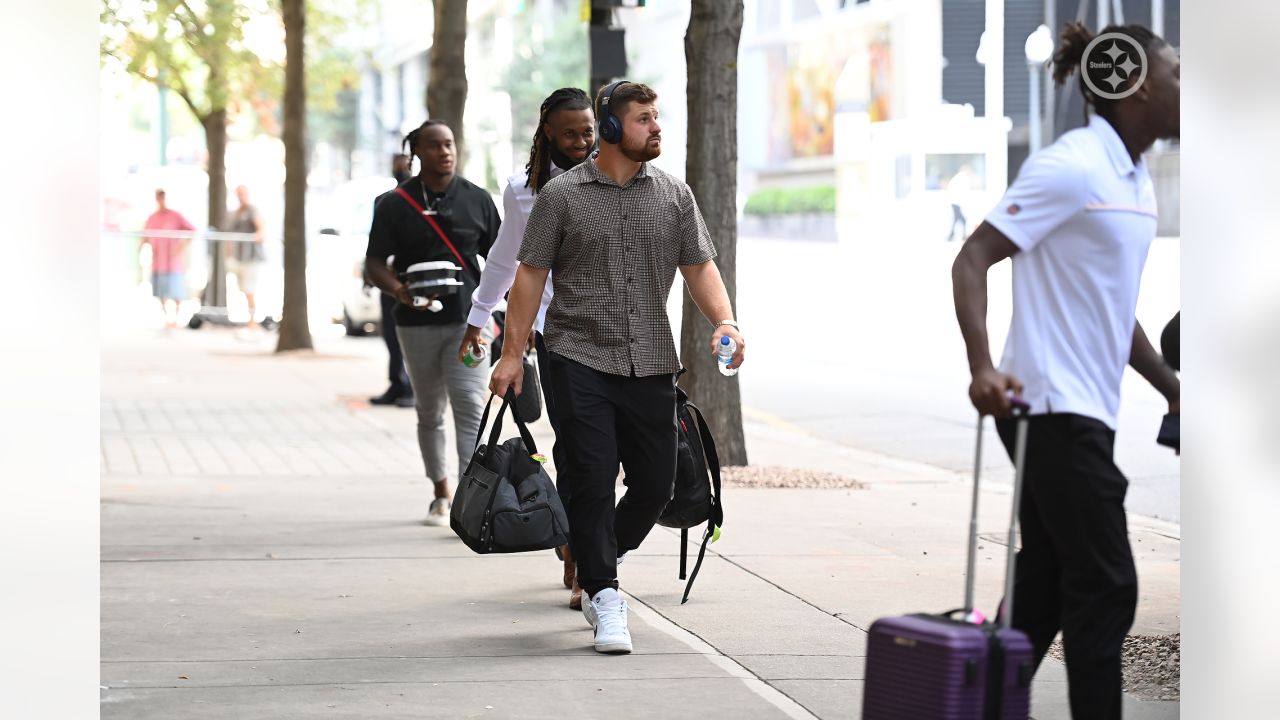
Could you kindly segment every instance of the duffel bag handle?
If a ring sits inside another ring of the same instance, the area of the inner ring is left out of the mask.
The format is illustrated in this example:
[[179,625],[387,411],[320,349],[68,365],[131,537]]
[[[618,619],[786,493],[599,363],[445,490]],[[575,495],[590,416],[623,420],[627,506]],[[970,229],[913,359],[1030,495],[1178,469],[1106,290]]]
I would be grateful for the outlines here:
[[[508,388],[494,422],[485,452],[486,460],[499,443],[505,411],[510,407],[520,435],[530,455],[534,455],[538,453],[533,437],[526,424],[519,418],[519,414],[515,410],[515,404],[516,396],[513,389]],[[486,426],[493,397],[492,393],[485,408],[477,435],[476,444],[478,448]]]

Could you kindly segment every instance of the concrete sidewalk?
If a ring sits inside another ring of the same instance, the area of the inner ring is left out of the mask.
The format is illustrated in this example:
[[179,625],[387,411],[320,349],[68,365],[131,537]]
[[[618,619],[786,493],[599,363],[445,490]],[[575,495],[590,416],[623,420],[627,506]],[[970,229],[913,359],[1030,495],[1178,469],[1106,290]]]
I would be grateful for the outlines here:
[[[568,610],[554,554],[474,556],[446,529],[421,526],[430,494],[417,452],[412,410],[369,407],[362,398],[380,391],[385,362],[379,342],[320,338],[317,354],[273,357],[274,335],[239,340],[230,332],[214,329],[102,338],[102,715],[117,718],[446,717],[684,717],[731,712],[740,717],[857,718],[860,712],[866,629],[880,615],[956,607],[961,601],[968,480],[931,467],[826,444],[769,417],[748,411],[748,445],[753,464],[808,467],[856,477],[868,486],[857,490],[727,489],[725,535],[709,554],[689,604],[679,605],[678,535],[659,527],[621,569],[623,588],[632,599],[634,655],[598,657],[582,614]],[[1135,520],[1132,531],[1143,590],[1135,635],[1178,632],[1178,526]],[[1009,496],[992,490],[983,499],[979,604],[990,609],[999,597]],[[1065,674],[1058,663],[1047,659],[1033,690],[1035,718],[1066,718]],[[1128,718],[1177,718],[1178,705],[1126,699]],[[545,419],[533,428],[539,443],[551,444]]]

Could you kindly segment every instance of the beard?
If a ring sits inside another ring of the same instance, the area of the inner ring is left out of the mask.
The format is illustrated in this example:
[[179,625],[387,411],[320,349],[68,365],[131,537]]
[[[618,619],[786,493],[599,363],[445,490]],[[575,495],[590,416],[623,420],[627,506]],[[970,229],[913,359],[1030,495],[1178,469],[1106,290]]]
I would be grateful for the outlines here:
[[620,147],[622,154],[629,159],[635,162],[647,162],[656,158],[661,154],[660,144],[656,147],[651,147],[648,143],[650,137],[647,135],[638,142],[633,142],[628,138],[624,137]]
[[[558,147],[553,143],[549,143],[549,151],[550,157],[555,164],[557,166],[563,170],[569,170],[580,164],[584,160],[575,160],[560,151]],[[583,159],[590,157],[591,153],[590,148]]]

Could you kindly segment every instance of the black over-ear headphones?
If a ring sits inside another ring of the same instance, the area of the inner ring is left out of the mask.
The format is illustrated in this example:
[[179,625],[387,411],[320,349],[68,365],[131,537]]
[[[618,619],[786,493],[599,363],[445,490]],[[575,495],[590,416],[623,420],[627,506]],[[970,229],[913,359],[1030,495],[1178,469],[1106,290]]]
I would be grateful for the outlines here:
[[620,86],[630,81],[620,80],[609,85],[604,91],[600,102],[598,122],[598,135],[602,141],[612,144],[619,144],[623,137],[623,129],[619,118],[613,114],[610,104],[612,93]]

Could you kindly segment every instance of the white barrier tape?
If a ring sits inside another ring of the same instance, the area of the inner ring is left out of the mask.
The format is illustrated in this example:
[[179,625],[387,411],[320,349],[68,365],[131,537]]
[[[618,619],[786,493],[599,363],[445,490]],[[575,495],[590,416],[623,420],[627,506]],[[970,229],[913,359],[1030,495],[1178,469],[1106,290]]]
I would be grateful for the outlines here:
[[224,240],[242,242],[254,242],[254,233],[248,233],[213,231],[153,230],[139,230],[137,231],[105,231],[101,234],[105,237],[128,238],[154,238],[191,239]]

